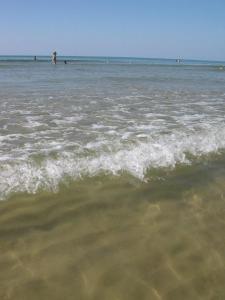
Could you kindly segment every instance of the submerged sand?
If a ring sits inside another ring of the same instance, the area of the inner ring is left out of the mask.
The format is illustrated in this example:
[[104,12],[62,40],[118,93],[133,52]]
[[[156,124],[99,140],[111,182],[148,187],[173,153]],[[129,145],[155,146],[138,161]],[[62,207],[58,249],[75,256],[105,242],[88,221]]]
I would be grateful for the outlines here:
[[163,176],[156,176],[149,182],[141,183],[126,175],[119,177],[97,177],[76,182],[67,187],[61,187],[58,193],[54,194],[45,192],[34,195],[17,195],[0,203],[0,299],[35,300],[68,299],[122,299],[180,300],[189,299],[225,299],[225,197],[224,162],[217,162],[216,166],[206,167],[202,165],[191,167],[182,167]]

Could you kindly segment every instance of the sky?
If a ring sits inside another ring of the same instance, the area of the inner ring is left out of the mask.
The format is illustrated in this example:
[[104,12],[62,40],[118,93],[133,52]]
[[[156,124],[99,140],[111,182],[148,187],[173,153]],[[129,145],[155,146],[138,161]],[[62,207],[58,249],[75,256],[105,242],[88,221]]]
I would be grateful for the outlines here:
[[0,55],[50,55],[54,49],[60,55],[93,56],[147,57],[162,58],[180,58],[219,60],[225,61],[225,0],[54,0],[0,0]]

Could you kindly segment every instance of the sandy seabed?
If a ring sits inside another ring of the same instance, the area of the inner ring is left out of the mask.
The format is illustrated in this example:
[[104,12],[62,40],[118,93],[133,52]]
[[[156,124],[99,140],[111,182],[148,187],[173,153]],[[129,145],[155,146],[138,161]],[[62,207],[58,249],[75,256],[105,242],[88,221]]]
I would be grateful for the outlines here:
[[0,203],[0,299],[24,300],[79,299],[108,300],[157,299],[173,300],[198,299],[225,299],[225,193],[224,160],[207,164],[175,168],[176,170],[154,175],[149,182],[142,183],[124,174],[118,177],[100,176],[79,181],[66,187],[62,186],[56,194],[44,192],[34,195],[16,195]]

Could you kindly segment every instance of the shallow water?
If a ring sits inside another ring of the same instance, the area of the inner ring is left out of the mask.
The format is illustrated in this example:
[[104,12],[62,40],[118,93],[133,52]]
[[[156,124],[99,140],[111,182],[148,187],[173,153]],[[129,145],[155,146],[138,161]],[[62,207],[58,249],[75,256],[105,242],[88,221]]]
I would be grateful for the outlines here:
[[153,60],[131,60],[131,64],[125,59],[118,63],[113,60],[106,64],[103,58],[101,62],[72,61],[65,65],[61,62],[55,66],[46,61],[35,62],[19,60],[0,60],[0,162],[0,196],[3,200],[14,192],[36,192],[40,190],[56,190],[60,182],[87,176],[95,176],[102,172],[109,174],[118,174],[125,171],[142,180],[146,178],[146,172],[150,169],[165,167],[173,167],[181,163],[190,163],[189,155],[196,157],[210,153],[219,152],[225,148],[224,102],[225,96],[225,70],[214,63],[194,64],[190,61],[180,64],[165,60],[157,63]]
[[0,200],[0,285],[0,299],[25,300],[44,299],[114,299],[163,299],[167,300],[194,299],[225,299],[225,128],[224,118],[225,78],[223,63],[185,61],[181,65],[169,60],[152,60],[95,58],[71,58],[67,65],[60,62],[57,66],[50,65],[45,57],[36,63],[25,58],[0,58]]
[[187,166],[168,173],[152,174],[152,183],[141,183],[130,176],[114,177],[97,177],[62,187],[57,194],[18,195],[9,201],[3,201],[0,205],[0,247],[1,251],[0,266],[0,299],[79,299],[225,299],[225,241],[224,237],[225,223],[225,183],[224,179],[225,159],[219,159],[196,165],[194,169]]

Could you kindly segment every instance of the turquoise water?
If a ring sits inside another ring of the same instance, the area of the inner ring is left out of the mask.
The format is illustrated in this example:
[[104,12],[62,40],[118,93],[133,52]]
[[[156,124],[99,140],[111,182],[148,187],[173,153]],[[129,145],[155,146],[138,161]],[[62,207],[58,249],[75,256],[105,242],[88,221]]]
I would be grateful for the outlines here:
[[58,65],[52,65],[49,57],[38,57],[36,62],[30,57],[18,57],[0,56],[0,268],[0,299],[7,299],[111,299],[225,299],[225,263],[224,223],[225,176],[225,62],[183,60],[177,64],[175,60],[155,59],[93,57],[59,57]]

